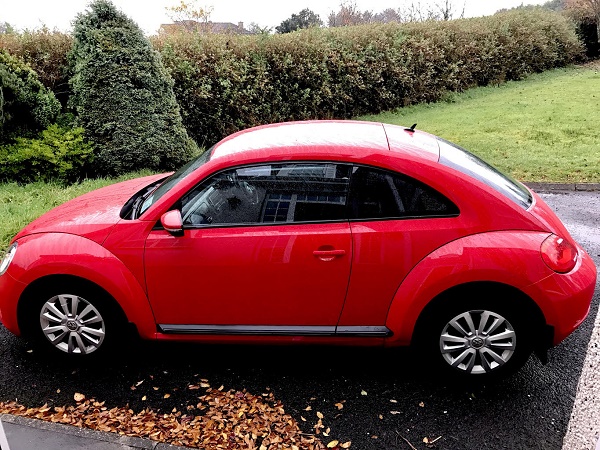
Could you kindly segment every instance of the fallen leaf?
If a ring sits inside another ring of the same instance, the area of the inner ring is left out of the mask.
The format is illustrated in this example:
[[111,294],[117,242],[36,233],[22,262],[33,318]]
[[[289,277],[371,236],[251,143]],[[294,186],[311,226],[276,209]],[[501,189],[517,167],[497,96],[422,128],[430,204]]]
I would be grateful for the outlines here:
[[383,420],[383,415],[379,414],[381,415],[378,416],[380,420]]
[[141,400],[144,401],[148,400],[147,399],[146,395],[145,397],[144,395]]
[[323,419],[324,417],[324,416],[320,411],[319,413],[318,410],[316,414],[319,419]]
[[[351,445],[351,441],[347,441],[347,442],[340,444],[340,447],[345,449],[350,448]],[[374,436],[375,440],[377,437],[378,436]]]
[[327,444],[327,448],[332,448],[336,447],[339,443],[339,441],[338,440],[334,440],[332,441]]
[[140,380],[142,381],[137,382],[135,386],[137,387],[141,385],[144,381],[145,380]]
[[170,394],[166,393],[168,394],[165,394],[163,398],[168,399],[170,396]]
[[312,408],[310,405],[308,406],[303,410],[307,411],[311,411],[312,409]]
[[84,395],[80,393],[75,393],[74,396],[74,400],[77,402],[83,402],[81,401],[85,400],[85,395]]
[[401,414],[401,412],[399,411],[397,411],[393,410],[395,411],[390,411],[390,414],[395,415]]
[[60,393],[62,391],[59,389],[57,389],[56,393]]
[[361,395],[366,396],[368,395],[366,391],[365,390],[361,390]]
[[425,406],[424,402],[420,402],[419,405],[421,407],[425,407]]
[[397,400],[393,399],[390,399],[390,402],[393,403],[397,403]]
[[306,419],[302,416],[300,417],[302,421],[306,422]]
[[343,403],[336,403],[335,405],[338,409],[339,410],[343,409],[344,406]]

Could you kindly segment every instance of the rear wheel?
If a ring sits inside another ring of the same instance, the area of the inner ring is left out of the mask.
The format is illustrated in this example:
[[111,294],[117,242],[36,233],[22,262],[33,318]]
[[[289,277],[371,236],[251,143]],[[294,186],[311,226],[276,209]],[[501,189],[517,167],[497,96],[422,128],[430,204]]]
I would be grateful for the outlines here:
[[470,310],[459,314],[448,321],[444,326],[439,337],[439,351],[443,359],[451,368],[468,375],[488,374],[500,370],[511,361],[517,347],[517,335],[514,327],[506,318],[499,314],[488,310]]
[[449,298],[438,304],[423,317],[418,326],[416,338],[418,350],[430,369],[439,370],[448,375],[461,378],[482,380],[510,374],[519,369],[527,360],[531,353],[535,327],[533,320],[529,328],[522,314],[506,302],[470,299],[459,301]]

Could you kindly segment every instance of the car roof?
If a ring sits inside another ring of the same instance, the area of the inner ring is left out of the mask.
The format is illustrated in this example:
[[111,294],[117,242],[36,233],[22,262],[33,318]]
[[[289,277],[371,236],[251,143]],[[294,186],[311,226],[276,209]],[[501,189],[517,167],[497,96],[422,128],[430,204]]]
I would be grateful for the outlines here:
[[399,126],[372,122],[323,120],[319,121],[285,122],[255,127],[235,133],[216,144],[212,152],[211,160],[234,155],[238,159],[243,159],[244,154],[255,154],[258,150],[264,157],[276,155],[280,156],[293,155],[299,152],[306,156],[326,153],[335,156],[353,154],[360,155],[362,152],[388,154],[392,151],[398,156],[437,161],[439,157],[439,146],[435,137],[427,133],[412,130]]

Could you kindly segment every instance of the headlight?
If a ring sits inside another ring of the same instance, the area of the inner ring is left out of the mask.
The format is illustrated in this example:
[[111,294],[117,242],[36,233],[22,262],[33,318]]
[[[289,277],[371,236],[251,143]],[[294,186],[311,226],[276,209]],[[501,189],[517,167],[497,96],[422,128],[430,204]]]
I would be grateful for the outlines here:
[[17,248],[17,244],[15,241],[9,248],[5,254],[0,265],[0,276],[4,274],[8,268],[13,258],[16,253]]

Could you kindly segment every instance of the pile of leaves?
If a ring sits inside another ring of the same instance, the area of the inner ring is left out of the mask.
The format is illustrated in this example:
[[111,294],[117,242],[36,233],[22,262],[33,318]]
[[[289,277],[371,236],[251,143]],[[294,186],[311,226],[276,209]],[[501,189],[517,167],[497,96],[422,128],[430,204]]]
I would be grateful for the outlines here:
[[[148,408],[136,413],[128,407],[108,408],[105,403],[90,399],[79,393],[75,393],[76,406],[53,406],[45,405],[35,408],[28,408],[15,402],[0,402],[0,413],[9,414],[76,426],[100,431],[117,433],[121,435],[146,438],[175,445],[208,449],[233,449],[266,450],[270,449],[315,450],[350,448],[351,442],[339,443],[336,439],[325,444],[317,437],[322,427],[322,414],[318,414],[318,422],[315,426],[316,435],[303,433],[294,419],[285,412],[281,402],[275,399],[272,393],[254,395],[244,391],[224,391],[223,386],[217,389],[208,387],[196,406],[188,406],[186,411],[173,410],[166,415]],[[193,390],[205,386],[188,386]]]

